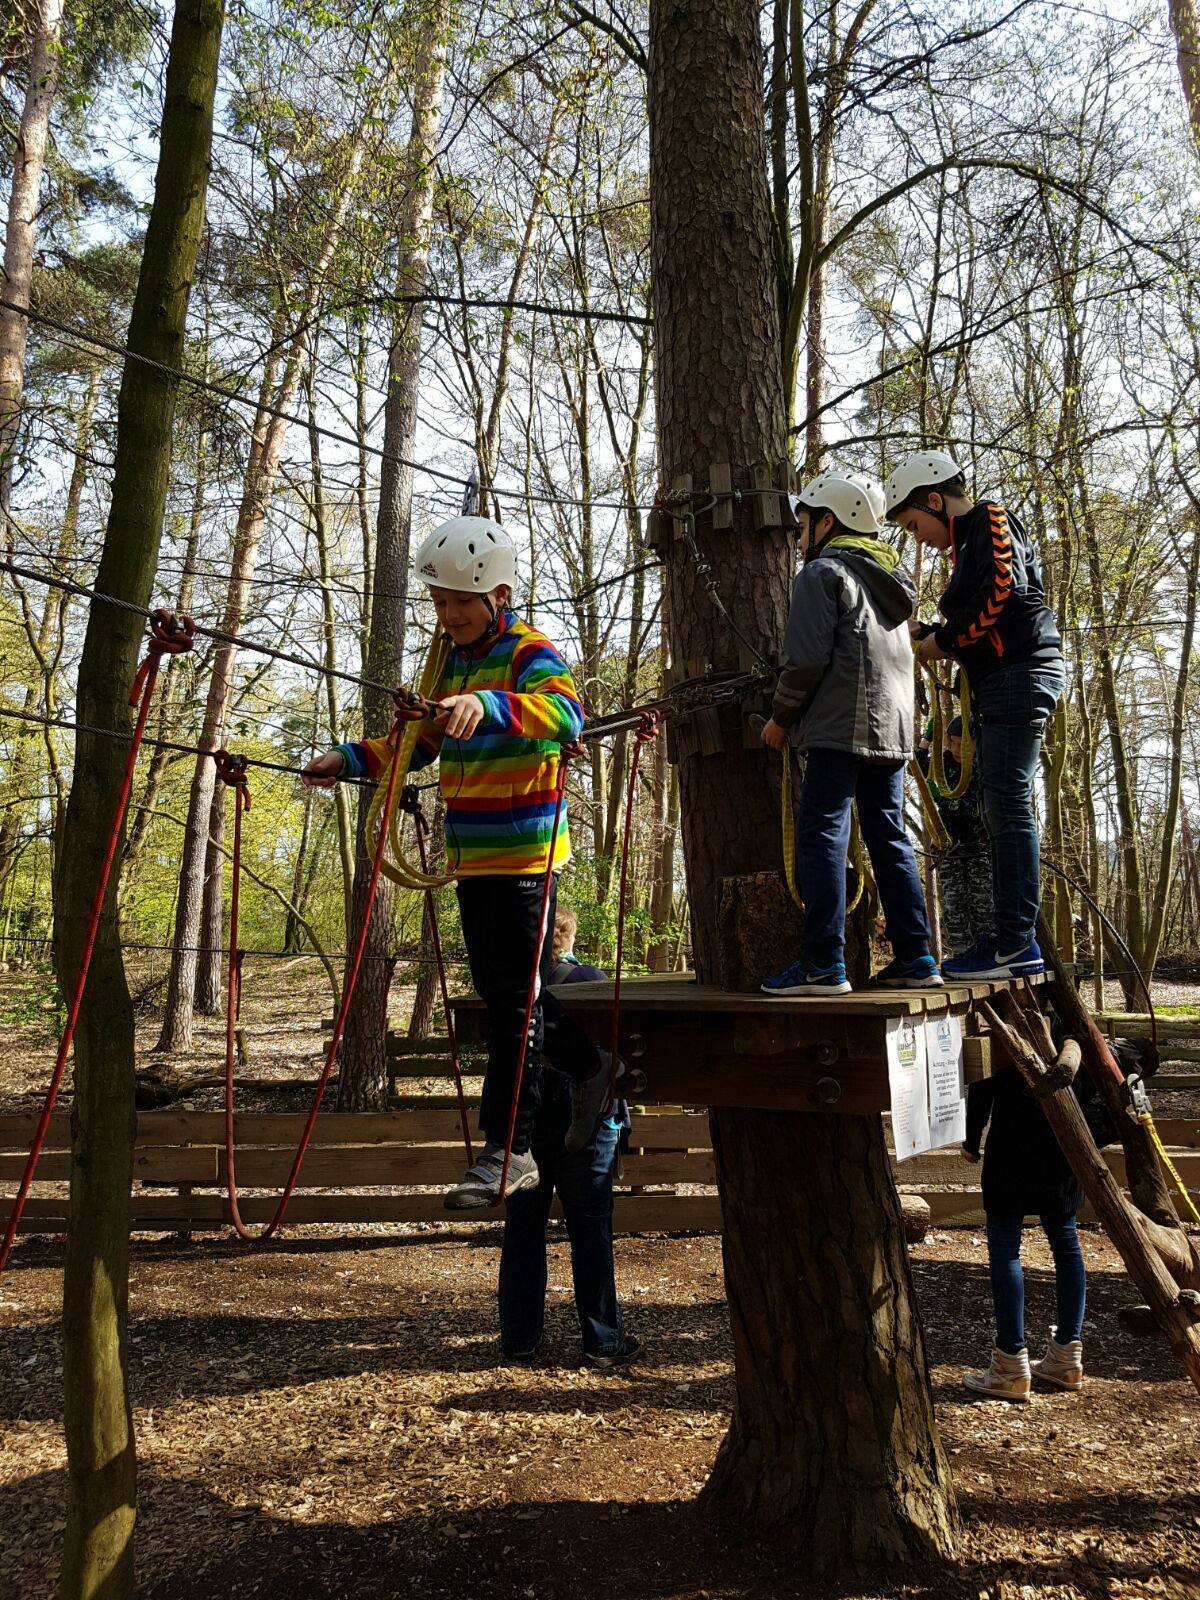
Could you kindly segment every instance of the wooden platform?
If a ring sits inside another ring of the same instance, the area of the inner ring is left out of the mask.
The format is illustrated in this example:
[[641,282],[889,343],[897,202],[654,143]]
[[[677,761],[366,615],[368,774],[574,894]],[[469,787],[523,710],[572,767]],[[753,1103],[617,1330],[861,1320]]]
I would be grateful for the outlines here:
[[[623,981],[619,1053],[639,1075],[628,1098],[649,1102],[807,1110],[869,1115],[889,1108],[885,1045],[887,1026],[892,1019],[953,1014],[962,1020],[965,1035],[979,1035],[974,1006],[1005,988],[1026,989],[1030,983],[953,985],[931,990],[862,990],[843,996],[782,998],[725,991],[699,984],[685,974],[631,978]],[[607,1047],[611,1039],[612,982],[580,982],[555,987],[556,997],[599,1045]],[[460,1043],[474,1045],[484,1040],[486,1019],[482,1002],[472,995],[452,1002]],[[977,1075],[985,1072],[985,1051],[977,1044],[968,1054]]]

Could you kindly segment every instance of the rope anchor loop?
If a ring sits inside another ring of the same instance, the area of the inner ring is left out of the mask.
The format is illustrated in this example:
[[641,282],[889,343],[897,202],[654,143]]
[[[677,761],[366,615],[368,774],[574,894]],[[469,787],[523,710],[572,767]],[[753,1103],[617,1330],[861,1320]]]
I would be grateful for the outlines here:
[[149,613],[150,639],[147,646],[147,653],[137,668],[130,693],[129,704],[137,706],[151,672],[156,676],[163,655],[174,656],[190,652],[193,648],[196,634],[196,625],[193,618],[186,614],[179,615],[160,608]]
[[251,807],[250,794],[248,786],[248,758],[244,755],[232,753],[224,748],[215,751],[213,757],[218,780],[228,787],[240,791],[244,809],[249,811]]
[[437,707],[423,695],[402,685],[395,688],[392,696],[397,722],[412,722],[435,718],[437,714]]

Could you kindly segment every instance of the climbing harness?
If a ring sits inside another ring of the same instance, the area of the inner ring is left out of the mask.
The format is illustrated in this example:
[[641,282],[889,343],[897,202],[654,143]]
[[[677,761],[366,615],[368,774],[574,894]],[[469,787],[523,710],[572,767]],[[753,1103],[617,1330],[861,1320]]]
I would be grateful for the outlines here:
[[926,775],[915,757],[908,762],[908,770],[916,785],[924,823],[932,845],[935,857],[951,849],[952,841],[937,808],[936,800]]
[[88,920],[81,957],[65,1025],[54,1066],[16,1196],[13,1201],[0,1250],[0,1273],[7,1264],[42,1150],[76,1030],[116,851],[129,802],[137,756],[146,728],[152,697],[164,656],[175,656],[192,650],[196,629],[192,618],[157,609],[149,614],[150,637],[145,657],[137,669],[129,696],[129,705],[137,707],[137,714]]
[[565,744],[561,747],[555,790],[555,808],[542,887],[538,929],[534,944],[531,971],[525,1007],[521,1042],[515,1076],[500,1182],[495,1200],[489,1203],[496,1208],[502,1205],[505,1199],[521,1091],[528,1052],[534,1009],[540,993],[540,962],[548,929],[549,907],[554,875],[554,862],[565,799],[567,775],[570,760],[582,751],[578,744]]
[[619,880],[610,1058],[609,1115],[615,1103],[619,1058],[620,1011],[627,884],[636,783],[640,758],[644,746],[659,736],[659,715],[655,710],[644,713],[636,734],[630,759]]
[[[244,769],[236,776],[242,758],[226,756],[235,794],[235,817],[233,891],[231,895],[229,941],[230,955],[225,1070],[226,1179],[231,1223],[240,1237],[256,1244],[270,1239],[282,1224],[298,1181],[342,1036],[363,961],[391,818],[397,800],[399,763],[393,759],[383,791],[379,828],[358,933],[322,1068],[285,1185],[271,1218],[257,1234],[248,1229],[239,1213],[236,1184],[233,1113],[233,1066],[234,1020],[240,996],[240,965],[237,958],[237,887],[240,875],[240,819],[248,800]],[[413,694],[405,689],[395,692],[396,723],[395,733],[399,743],[399,724],[414,717]],[[415,714],[425,716],[425,708]]]
[[[433,888],[425,890],[425,911],[444,1010],[452,1072],[454,1077],[460,1122],[468,1168],[473,1164],[474,1158],[456,1029],[450,999]],[[428,877],[428,862],[426,844],[427,825],[422,812],[420,791],[408,784],[402,791],[399,810],[412,816],[421,872]]]

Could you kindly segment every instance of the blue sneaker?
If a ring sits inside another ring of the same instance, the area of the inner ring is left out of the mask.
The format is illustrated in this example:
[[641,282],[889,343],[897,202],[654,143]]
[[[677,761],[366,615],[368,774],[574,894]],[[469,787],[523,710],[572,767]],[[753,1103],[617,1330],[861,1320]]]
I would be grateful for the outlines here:
[[942,987],[944,982],[941,971],[931,955],[927,954],[908,961],[894,959],[872,979],[872,986],[879,988],[933,988]]
[[981,941],[972,949],[944,963],[941,970],[948,981],[1005,981],[1039,975],[1045,972],[1044,960],[1036,939],[1010,953],[999,949],[993,936],[986,941]]
[[762,992],[774,996],[784,997],[833,995],[849,993],[852,987],[847,978],[844,964],[839,962],[825,968],[808,968],[803,961],[796,961],[778,974],[765,980],[761,986]]

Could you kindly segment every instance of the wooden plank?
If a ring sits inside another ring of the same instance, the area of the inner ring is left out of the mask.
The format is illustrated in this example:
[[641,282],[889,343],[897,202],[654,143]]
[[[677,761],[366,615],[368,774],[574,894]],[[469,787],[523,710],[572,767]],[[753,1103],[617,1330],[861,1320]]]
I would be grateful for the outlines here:
[[731,494],[732,482],[731,468],[729,463],[713,463],[709,469],[709,491],[716,501],[711,513],[711,524],[713,531],[723,531],[731,528],[733,524],[734,501]]
[[[459,1213],[447,1213],[440,1195],[333,1196],[297,1194],[290,1205],[285,1226],[322,1223],[334,1225],[439,1222],[455,1228],[468,1224],[495,1224],[503,1220],[503,1212],[490,1209]],[[720,1201],[715,1195],[616,1195],[614,1207],[614,1225],[616,1232],[715,1232],[720,1230]],[[201,1194],[182,1197],[136,1193],[133,1198],[133,1227],[139,1231],[224,1231],[228,1225],[227,1202],[223,1195]],[[65,1231],[66,1201],[34,1197],[28,1201],[22,1221],[22,1233]],[[246,1222],[261,1223],[273,1216],[276,1201],[270,1197],[240,1199],[239,1208]],[[552,1216],[562,1215],[556,1200]]]
[[[321,1112],[313,1126],[312,1144],[330,1146],[433,1142],[452,1142],[460,1136],[456,1097],[413,1095],[410,1107],[402,1101],[400,1109],[381,1113],[353,1113]],[[136,1138],[138,1147],[197,1144],[224,1144],[224,1113],[214,1111],[166,1110],[138,1113]],[[239,1148],[243,1145],[278,1145],[295,1147],[307,1113],[246,1112],[235,1115],[235,1136]],[[0,1150],[27,1151],[37,1119],[37,1112],[0,1116]],[[69,1144],[69,1118],[66,1112],[53,1114],[48,1135],[47,1152]],[[467,1097],[468,1110],[474,1122],[479,1097]]]
[[[217,1151],[212,1147],[191,1148],[152,1148],[135,1150],[133,1168],[134,1180],[149,1182],[214,1182],[217,1174]],[[37,1167],[36,1182],[66,1182],[70,1176],[71,1155],[66,1151],[44,1151]],[[26,1158],[23,1153],[0,1154],[0,1184],[16,1184],[23,1172]]]
[[[406,1057],[399,1059],[387,1059],[386,1069],[389,1079],[452,1078],[453,1072],[449,1058],[423,1058]],[[478,1066],[473,1074],[469,1065],[464,1065],[464,1075],[479,1076],[482,1069]]]
[[[1150,1035],[1150,1020],[1147,1013],[1102,1012],[1096,1014],[1097,1024],[1111,1036],[1137,1037]],[[1200,1012],[1194,1017],[1156,1017],[1156,1030],[1160,1040],[1173,1039],[1200,1040]]]
[[1151,1091],[1173,1092],[1200,1089],[1200,1073],[1168,1073],[1159,1072],[1146,1081]]

